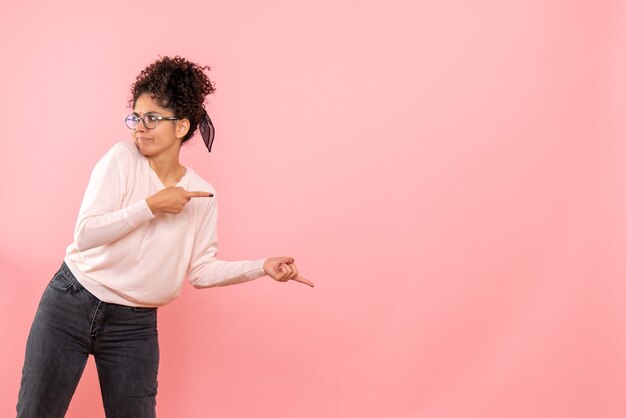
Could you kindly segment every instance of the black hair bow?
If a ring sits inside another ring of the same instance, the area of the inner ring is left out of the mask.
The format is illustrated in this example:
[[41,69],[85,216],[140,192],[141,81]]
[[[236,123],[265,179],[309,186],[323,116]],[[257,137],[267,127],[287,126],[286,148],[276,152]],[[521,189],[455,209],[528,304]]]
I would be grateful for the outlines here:
[[211,150],[215,134],[215,130],[211,120],[208,114],[204,108],[200,121],[199,126],[202,138],[209,152],[211,152]]

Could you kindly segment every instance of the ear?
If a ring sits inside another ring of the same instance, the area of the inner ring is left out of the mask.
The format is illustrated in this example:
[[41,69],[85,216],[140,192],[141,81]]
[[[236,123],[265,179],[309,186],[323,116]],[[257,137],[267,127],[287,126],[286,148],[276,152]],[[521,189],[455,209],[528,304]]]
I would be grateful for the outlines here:
[[176,136],[178,139],[182,139],[188,132],[190,127],[190,123],[188,119],[182,119],[177,122],[176,127]]

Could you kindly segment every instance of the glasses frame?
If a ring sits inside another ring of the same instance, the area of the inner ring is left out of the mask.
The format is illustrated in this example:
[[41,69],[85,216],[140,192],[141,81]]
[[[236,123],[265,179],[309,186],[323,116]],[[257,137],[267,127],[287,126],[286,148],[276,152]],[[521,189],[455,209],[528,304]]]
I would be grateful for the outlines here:
[[[182,120],[178,117],[166,116],[162,116],[150,113],[145,114],[142,116],[139,114],[134,112],[126,116],[125,120],[125,124],[129,129],[134,130],[139,126],[139,123],[143,123],[144,127],[149,130],[154,129],[158,126],[159,121],[164,120]],[[135,128],[131,128],[128,124],[128,119],[132,116],[137,116],[139,120]],[[156,123],[154,127],[148,127],[145,118],[150,117],[156,119]]]

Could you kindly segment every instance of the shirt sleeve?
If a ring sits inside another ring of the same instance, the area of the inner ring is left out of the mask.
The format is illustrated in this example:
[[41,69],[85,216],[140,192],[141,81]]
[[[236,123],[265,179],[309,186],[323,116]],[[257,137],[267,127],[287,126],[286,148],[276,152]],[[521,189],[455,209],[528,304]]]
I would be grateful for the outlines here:
[[201,214],[192,252],[192,256],[188,270],[188,280],[195,288],[202,288],[231,285],[253,280],[265,275],[263,266],[266,259],[237,261],[227,261],[215,259],[218,250],[217,231],[217,208],[216,197],[209,198],[208,209],[206,213]]
[[140,225],[156,217],[149,208],[145,199],[133,203],[125,207],[121,207],[127,184],[131,158],[129,151],[122,146],[118,145],[113,147],[98,161],[93,170],[81,205],[74,234],[74,240],[77,248],[81,251],[108,244],[122,237]]

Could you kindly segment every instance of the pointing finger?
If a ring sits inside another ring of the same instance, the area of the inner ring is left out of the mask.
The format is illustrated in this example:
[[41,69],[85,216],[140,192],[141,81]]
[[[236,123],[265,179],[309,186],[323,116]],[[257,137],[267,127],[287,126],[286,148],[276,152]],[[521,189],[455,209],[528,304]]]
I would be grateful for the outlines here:
[[213,194],[208,192],[198,191],[191,191],[187,193],[190,198],[197,197],[213,197]]
[[307,279],[299,275],[292,279],[292,280],[305,284],[311,287],[314,287],[314,283]]

